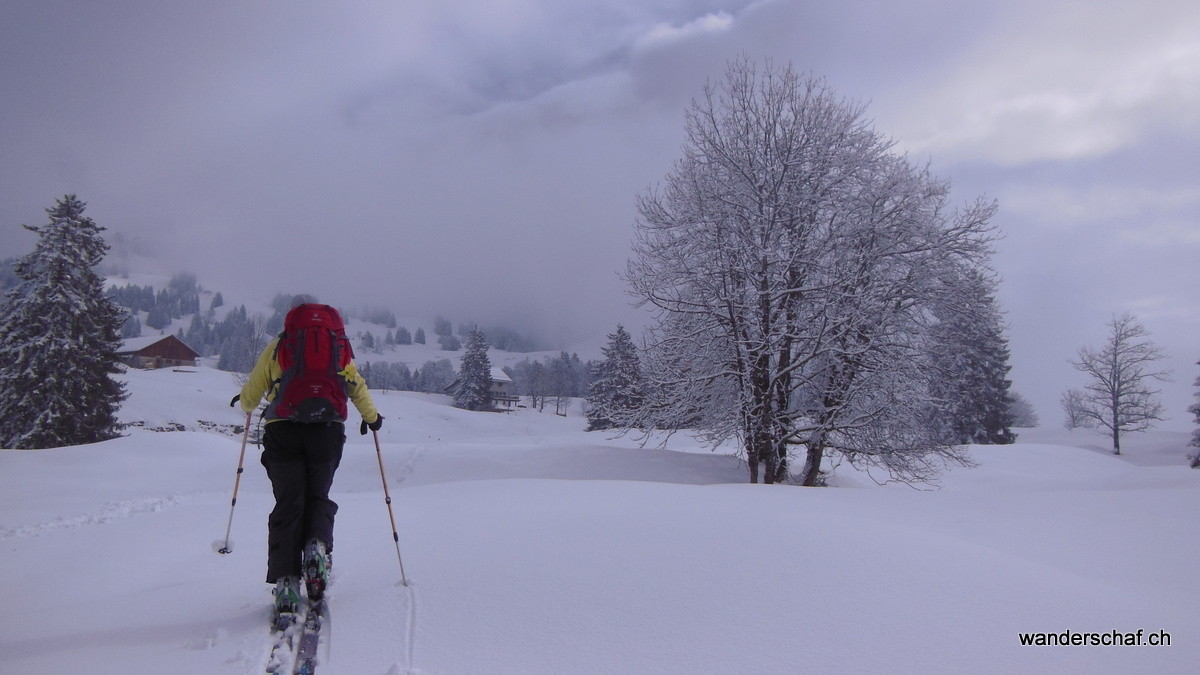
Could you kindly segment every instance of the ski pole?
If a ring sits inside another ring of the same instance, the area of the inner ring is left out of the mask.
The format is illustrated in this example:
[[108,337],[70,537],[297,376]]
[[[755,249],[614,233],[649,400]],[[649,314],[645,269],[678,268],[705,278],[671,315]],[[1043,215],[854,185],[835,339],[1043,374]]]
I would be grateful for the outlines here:
[[400,550],[398,533],[396,527],[392,502],[385,474],[380,444],[377,431],[371,430],[373,434],[385,497],[392,529],[393,537],[395,544],[397,556],[400,566],[402,581],[402,586],[408,586],[407,579],[405,573]]
[[232,551],[230,544],[230,535],[234,511],[236,504],[238,491],[240,483],[240,479],[244,470],[244,457],[252,421],[252,412],[246,413],[246,422],[242,440],[234,486],[230,512],[223,546],[217,552],[221,554],[230,554]]

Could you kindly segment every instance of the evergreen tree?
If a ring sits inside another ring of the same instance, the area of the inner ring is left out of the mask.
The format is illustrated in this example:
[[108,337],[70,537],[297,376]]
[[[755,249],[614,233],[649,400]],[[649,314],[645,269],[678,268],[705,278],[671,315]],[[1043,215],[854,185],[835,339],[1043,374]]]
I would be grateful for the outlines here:
[[[21,280],[15,273],[14,269],[18,259],[16,258],[9,258],[0,261],[0,292],[4,292],[15,287],[20,284]],[[0,302],[4,302],[1,298]]]
[[147,314],[145,325],[150,328],[160,331],[165,328],[171,323],[170,306],[160,294],[159,300]]
[[426,344],[426,335],[422,327],[418,327],[414,339],[415,343],[420,344]]
[[448,359],[440,359],[436,361],[427,361],[423,366],[413,373],[413,390],[428,393],[443,393],[448,386],[453,382],[455,374],[452,362]]
[[413,391],[415,387],[412,374],[406,364],[400,363],[394,363],[393,366],[395,369],[395,381],[394,385],[396,389],[406,391]]
[[23,282],[7,293],[7,302],[0,311],[0,448],[44,448],[95,442],[117,436],[116,412],[126,395],[123,386],[111,377],[119,371],[116,355],[125,312],[104,294],[103,281],[94,270],[109,249],[100,234],[105,230],[83,214],[86,204],[72,195],[66,195],[46,210],[51,222],[40,227],[24,226],[39,236],[34,251],[20,259],[14,271]]
[[637,350],[628,332],[619,324],[615,333],[608,335],[608,345],[602,349],[605,359],[593,365],[591,382],[587,399],[589,407],[586,414],[588,419],[588,431],[611,428],[622,425],[623,418],[629,413],[639,410],[645,400]]
[[196,275],[189,273],[178,273],[169,280],[167,290],[172,302],[172,318],[180,318],[184,315],[199,312],[200,306],[200,288]]
[[263,329],[263,319],[262,315],[249,316],[244,305],[240,305],[229,312],[224,320],[213,327],[213,336],[219,343],[217,368],[224,371],[247,373],[251,371],[260,353],[269,341],[268,335]]
[[1014,442],[1012,398],[1009,393],[1011,382],[1006,376],[1010,369],[1008,348],[1001,315],[994,298],[994,282],[979,270],[971,270],[949,284],[948,294],[953,300],[942,304],[934,311],[940,321],[933,329],[933,352],[930,363],[935,374],[932,386],[935,395],[943,402],[941,426],[945,442],[952,444],[1006,444]]
[[1197,427],[1194,431],[1189,445],[1197,449],[1191,457],[1192,461],[1191,468],[1200,468],[1200,377],[1198,377],[1193,385],[1197,387],[1195,397],[1198,401],[1188,408],[1188,412],[1193,414]]
[[395,339],[395,344],[408,345],[412,344],[412,336],[406,327],[400,327],[396,330]]
[[204,355],[211,355],[214,351],[210,344],[212,329],[210,323],[198,313],[192,317],[188,328],[183,339],[189,345]]
[[120,334],[121,338],[132,338],[141,336],[142,325],[135,312],[130,312],[126,317],[122,323]]
[[211,302],[210,309],[214,310],[224,305],[224,301],[223,296],[220,292],[216,292]]
[[440,316],[436,316],[434,322],[434,331],[436,335],[443,336],[453,335],[452,323],[450,320]]
[[454,406],[468,410],[491,410],[491,366],[487,353],[488,345],[482,331],[473,330],[468,336],[460,367],[457,387],[454,393]]

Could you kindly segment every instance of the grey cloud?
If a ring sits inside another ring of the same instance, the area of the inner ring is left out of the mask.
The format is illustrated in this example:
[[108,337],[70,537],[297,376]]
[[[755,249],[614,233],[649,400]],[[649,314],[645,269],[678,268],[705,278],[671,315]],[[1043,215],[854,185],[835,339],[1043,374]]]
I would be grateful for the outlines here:
[[[1131,109],[1110,108],[1123,128],[1137,130],[1122,144],[1088,156],[1026,156],[1008,164],[974,141],[920,146],[925,128],[962,128],[972,115],[993,113],[990,87],[1024,48],[1051,53],[1045,2],[964,3],[948,0],[848,3],[779,0],[614,2],[350,2],[324,6],[277,2],[223,4],[19,2],[0,5],[0,125],[6,148],[0,155],[0,257],[23,253],[32,241],[18,224],[41,224],[44,208],[63,192],[77,192],[110,235],[150,247],[166,269],[192,268],[213,288],[240,288],[267,297],[279,290],[306,289],[343,305],[385,304],[405,314],[447,314],[456,320],[520,318],[556,335],[600,339],[619,321],[637,325],[618,275],[629,252],[634,194],[661,179],[679,153],[684,106],[738,54],[789,62],[827,78],[838,92],[868,102],[878,128],[921,152],[964,200],[986,192],[1002,203],[998,222],[1008,233],[997,256],[1012,330],[1015,387],[1038,404],[1046,424],[1056,423],[1055,399],[1074,377],[1065,361],[1081,345],[1094,342],[1111,312],[1135,308],[1173,355],[1180,375],[1168,403],[1181,423],[1194,361],[1196,258],[1196,128],[1177,108],[1197,86],[1193,72],[1181,67],[1169,72],[1179,90],[1156,112],[1154,97]],[[1098,65],[1156,55],[1161,17],[1195,17],[1189,5],[1160,0],[1126,16],[1127,36],[1098,45],[1112,2],[1089,5],[1097,20],[1066,22],[1055,38]],[[1039,118],[1001,138],[1055,132],[1050,120]]]

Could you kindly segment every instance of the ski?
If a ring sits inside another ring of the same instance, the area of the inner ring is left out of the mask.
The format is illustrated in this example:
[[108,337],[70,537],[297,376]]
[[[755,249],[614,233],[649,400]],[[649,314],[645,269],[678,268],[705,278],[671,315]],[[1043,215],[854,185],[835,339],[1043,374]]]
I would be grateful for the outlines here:
[[272,627],[273,642],[265,668],[265,672],[275,675],[289,672],[296,638],[299,628],[298,616],[294,613],[281,613],[274,620]]
[[328,618],[328,606],[325,598],[319,600],[311,601],[306,611],[303,623],[301,625],[295,656],[293,675],[314,675],[318,661],[318,649],[320,642],[320,633],[322,626]]

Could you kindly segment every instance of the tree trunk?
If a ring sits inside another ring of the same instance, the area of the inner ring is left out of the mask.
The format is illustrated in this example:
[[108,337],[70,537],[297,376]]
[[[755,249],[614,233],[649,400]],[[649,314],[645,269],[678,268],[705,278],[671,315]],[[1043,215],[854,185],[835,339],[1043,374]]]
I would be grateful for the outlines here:
[[816,486],[820,475],[820,467],[824,451],[824,433],[818,431],[811,435],[806,444],[806,461],[801,476],[801,485],[811,487]]
[[772,449],[768,449],[767,452],[763,453],[764,457],[763,484],[772,484],[776,482],[777,468],[777,462]]
[[768,459],[764,462],[767,466],[764,476],[764,483],[784,483],[789,477],[789,467],[787,455],[787,443],[781,440],[774,440],[764,449]]
[[806,460],[802,475],[801,485],[811,487],[816,486],[820,473],[820,469],[823,453],[823,444],[819,443],[809,443],[806,455]]
[[1121,420],[1120,413],[1120,394],[1116,393],[1111,399],[1109,412],[1111,420],[1111,424],[1110,428],[1113,442],[1113,454],[1120,455],[1120,424]]
[[783,482],[788,478],[789,472],[787,443],[781,440],[776,442],[775,446],[772,450],[776,458],[775,466],[776,466],[775,482]]
[[747,454],[751,461],[751,483],[758,483],[761,469],[762,482],[766,484],[774,482],[775,464],[771,455],[771,449],[766,441],[766,434],[758,431],[747,436],[748,440]]

